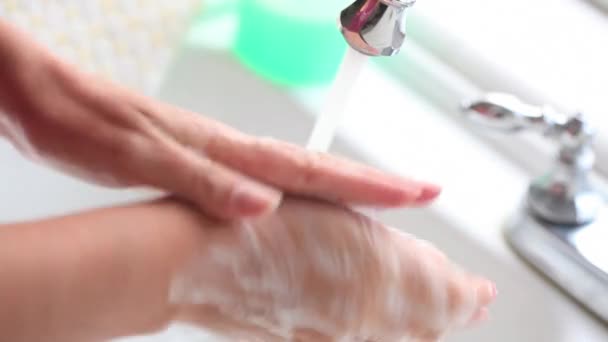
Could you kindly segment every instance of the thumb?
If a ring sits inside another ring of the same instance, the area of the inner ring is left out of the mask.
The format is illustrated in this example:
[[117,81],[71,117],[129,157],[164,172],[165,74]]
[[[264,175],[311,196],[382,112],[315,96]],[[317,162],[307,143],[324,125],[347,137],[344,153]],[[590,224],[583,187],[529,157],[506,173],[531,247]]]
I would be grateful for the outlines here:
[[177,196],[195,203],[207,214],[218,219],[234,219],[259,216],[274,211],[280,203],[283,194],[275,188],[252,179],[219,163],[180,147],[178,153],[169,153],[162,157],[156,170],[152,185],[173,193]]

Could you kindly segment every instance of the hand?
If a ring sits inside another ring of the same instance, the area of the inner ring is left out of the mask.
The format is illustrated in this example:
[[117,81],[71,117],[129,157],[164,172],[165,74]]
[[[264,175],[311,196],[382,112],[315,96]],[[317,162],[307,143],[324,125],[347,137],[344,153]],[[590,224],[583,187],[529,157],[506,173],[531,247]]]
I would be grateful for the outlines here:
[[427,243],[350,211],[331,205],[291,198],[286,200],[275,214],[249,223],[234,224],[233,229],[217,229],[210,232],[202,252],[177,278],[173,287],[173,301],[181,305],[179,319],[199,325],[235,340],[258,341],[364,341],[385,342],[400,341],[404,338],[415,341],[437,341],[451,330],[484,320],[488,314],[487,307],[497,294],[494,284],[484,279],[463,272],[450,263],[443,254]]
[[283,192],[313,197],[345,204],[387,207],[424,204],[438,195],[439,187],[386,174],[371,168],[324,154],[308,152],[297,146],[275,140],[250,136],[202,116],[145,97],[96,77],[79,72],[29,41],[27,37],[0,22],[0,53],[11,66],[4,68],[5,75],[0,77],[0,107],[11,116],[4,120],[0,112],[0,134],[5,135],[27,156],[89,181],[110,186],[152,186],[193,201],[208,214],[221,218],[234,218],[260,215],[274,210],[280,201]]
[[280,341],[319,342],[333,341],[378,342],[403,341],[435,341],[451,330],[484,319],[489,304],[496,293],[492,283],[458,270],[442,254],[426,243],[335,205],[288,197],[273,214],[243,223],[210,220],[192,205],[168,199],[89,211],[67,216],[0,226],[0,341],[105,341],[116,337],[151,334],[176,321],[196,324],[229,337],[231,341],[268,342]]

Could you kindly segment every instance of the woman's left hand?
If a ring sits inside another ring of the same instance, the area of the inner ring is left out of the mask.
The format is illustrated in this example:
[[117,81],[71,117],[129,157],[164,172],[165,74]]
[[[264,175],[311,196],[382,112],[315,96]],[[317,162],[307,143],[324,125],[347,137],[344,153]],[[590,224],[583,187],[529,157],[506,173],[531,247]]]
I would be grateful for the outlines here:
[[293,341],[328,342],[333,341],[378,342],[414,341],[435,342],[451,331],[487,319],[489,305],[497,294],[494,284],[486,279],[465,272],[453,264],[438,250],[428,243],[346,209],[323,203],[287,197],[276,212],[263,218],[205,231],[205,243],[175,280],[171,298],[179,306],[177,319],[197,324],[237,341]]

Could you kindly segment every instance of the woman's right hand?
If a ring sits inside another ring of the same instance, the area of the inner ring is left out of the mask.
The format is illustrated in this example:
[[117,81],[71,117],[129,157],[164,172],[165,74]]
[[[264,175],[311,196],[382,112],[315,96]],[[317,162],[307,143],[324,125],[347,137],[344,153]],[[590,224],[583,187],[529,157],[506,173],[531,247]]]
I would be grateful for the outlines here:
[[497,294],[493,282],[463,272],[449,262],[444,255],[428,243],[343,208],[318,202],[288,198],[274,214],[257,220],[210,231],[204,251],[174,281],[173,300],[181,305],[180,319],[197,324],[238,341],[388,341],[436,341],[455,328],[461,328],[485,319],[488,306]]
[[62,61],[0,18],[0,138],[5,137],[27,157],[93,183],[115,187],[148,186],[193,202],[209,216],[225,219],[236,219],[267,214],[275,210],[284,194],[303,196],[349,205],[361,205],[386,208],[423,205],[436,198],[441,190],[435,185],[391,175],[373,168],[326,154],[310,152],[299,146],[276,140],[248,135],[209,118],[153,99],[96,76],[87,74]]

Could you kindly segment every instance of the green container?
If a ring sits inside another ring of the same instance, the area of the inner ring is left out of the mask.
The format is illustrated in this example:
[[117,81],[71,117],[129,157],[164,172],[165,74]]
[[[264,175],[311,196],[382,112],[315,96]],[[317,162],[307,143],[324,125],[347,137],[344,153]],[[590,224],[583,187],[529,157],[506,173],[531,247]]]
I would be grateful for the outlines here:
[[235,53],[244,64],[263,77],[279,84],[291,86],[322,85],[331,82],[335,76],[344,54],[347,45],[339,31],[337,19],[345,1],[327,0],[241,0],[239,4],[239,26],[235,44]]

